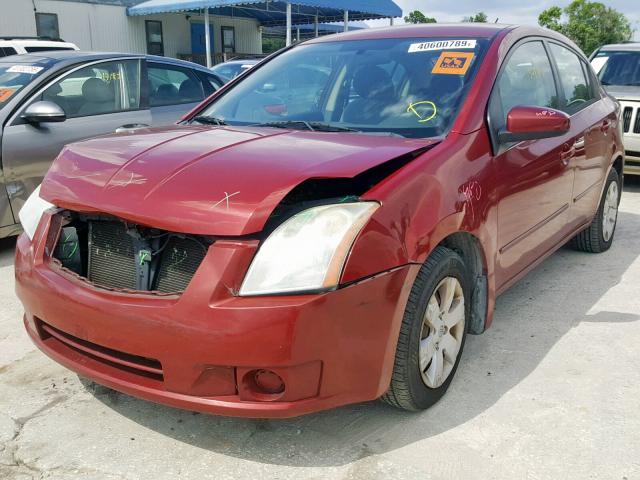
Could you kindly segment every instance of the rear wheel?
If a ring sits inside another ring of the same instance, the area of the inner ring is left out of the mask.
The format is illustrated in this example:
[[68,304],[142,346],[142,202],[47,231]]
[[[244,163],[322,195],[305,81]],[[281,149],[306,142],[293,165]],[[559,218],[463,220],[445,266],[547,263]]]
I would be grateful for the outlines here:
[[458,254],[448,248],[438,247],[421,268],[410,294],[400,332],[391,384],[389,389],[381,399],[396,407],[408,410],[419,410],[428,408],[439,400],[449,387],[459,363],[466,337],[469,304],[468,277],[466,268],[462,259]]
[[618,208],[620,197],[620,179],[615,169],[611,169],[607,179],[599,207],[596,215],[589,227],[576,235],[571,242],[571,246],[578,250],[593,253],[600,253],[609,249],[612,243],[615,231],[617,220]]

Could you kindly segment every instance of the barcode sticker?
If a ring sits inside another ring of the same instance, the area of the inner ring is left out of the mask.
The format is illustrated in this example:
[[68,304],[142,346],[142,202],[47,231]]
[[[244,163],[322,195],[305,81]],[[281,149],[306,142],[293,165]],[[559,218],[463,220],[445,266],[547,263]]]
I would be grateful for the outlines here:
[[476,39],[461,39],[457,40],[444,40],[410,44],[408,53],[413,53],[426,51],[458,49],[475,49],[476,45]]
[[43,67],[40,67],[28,65],[14,65],[7,69],[7,72],[14,73],[22,73],[29,74],[33,75],[38,73],[43,70]]

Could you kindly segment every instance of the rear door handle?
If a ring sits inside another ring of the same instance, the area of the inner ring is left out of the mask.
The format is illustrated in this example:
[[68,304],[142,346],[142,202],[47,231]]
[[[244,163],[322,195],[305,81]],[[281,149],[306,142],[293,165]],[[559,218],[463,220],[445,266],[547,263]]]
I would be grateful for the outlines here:
[[115,130],[115,133],[119,133],[135,131],[136,130],[149,127],[149,125],[136,123],[137,124],[126,124],[119,127]]

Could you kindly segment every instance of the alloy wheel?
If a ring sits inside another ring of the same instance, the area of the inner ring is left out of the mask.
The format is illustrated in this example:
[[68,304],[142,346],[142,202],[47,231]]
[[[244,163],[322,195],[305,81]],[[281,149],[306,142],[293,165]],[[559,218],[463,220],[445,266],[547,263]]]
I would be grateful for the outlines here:
[[603,224],[603,238],[607,243],[613,235],[616,223],[618,210],[618,200],[619,196],[618,185],[615,181],[610,183],[604,201],[602,220]]
[[458,354],[461,348],[465,329],[465,309],[463,288],[458,279],[453,277],[446,277],[436,287],[429,301],[424,317],[419,352],[419,366],[424,383],[430,388],[438,388],[447,380],[455,365]]

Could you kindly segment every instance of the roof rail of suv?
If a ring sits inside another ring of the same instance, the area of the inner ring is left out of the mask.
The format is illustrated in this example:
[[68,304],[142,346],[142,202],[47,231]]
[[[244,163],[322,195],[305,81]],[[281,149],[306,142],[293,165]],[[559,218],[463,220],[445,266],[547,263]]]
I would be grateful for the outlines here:
[[55,41],[64,42],[64,40],[60,38],[55,38],[44,36],[0,36],[0,40],[36,40]]

